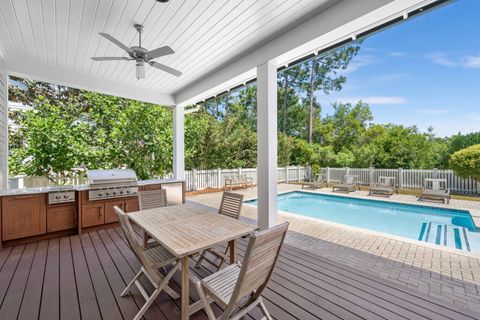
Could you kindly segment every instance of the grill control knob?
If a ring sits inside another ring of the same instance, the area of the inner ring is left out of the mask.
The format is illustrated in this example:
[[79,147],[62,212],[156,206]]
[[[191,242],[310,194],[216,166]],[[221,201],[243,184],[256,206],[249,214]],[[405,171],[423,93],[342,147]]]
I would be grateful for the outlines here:
[[[104,195],[102,193],[98,193],[99,198],[100,197]],[[108,193],[107,194],[108,196]]]
[[70,197],[68,195],[64,195],[64,198],[67,199]]
[[116,192],[114,190],[113,195],[116,195]]
[[111,194],[108,192],[106,192],[106,195],[109,196]]
[[58,195],[54,198],[59,199],[61,199],[61,197],[62,196]]
[[129,194],[130,192],[130,190],[127,190],[126,193]]

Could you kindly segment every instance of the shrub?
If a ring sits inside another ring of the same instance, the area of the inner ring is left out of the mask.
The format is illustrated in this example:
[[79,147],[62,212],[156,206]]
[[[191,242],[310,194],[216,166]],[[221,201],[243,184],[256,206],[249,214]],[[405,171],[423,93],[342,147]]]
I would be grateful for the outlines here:
[[475,180],[480,181],[480,144],[477,144],[458,151],[451,155],[449,165],[451,169],[453,169],[458,176],[466,178],[467,177],[473,177]]

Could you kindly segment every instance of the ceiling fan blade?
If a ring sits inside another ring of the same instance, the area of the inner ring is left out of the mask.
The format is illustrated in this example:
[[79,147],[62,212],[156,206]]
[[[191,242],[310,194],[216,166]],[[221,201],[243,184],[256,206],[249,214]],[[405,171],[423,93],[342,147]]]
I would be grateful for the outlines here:
[[169,73],[173,75],[178,77],[182,75],[182,72],[179,71],[173,68],[167,66],[163,64],[156,62],[150,62],[150,64],[151,66],[161,70]]
[[146,54],[149,58],[154,59],[162,56],[169,55],[175,53],[169,46],[165,46],[147,52]]
[[129,53],[133,53],[133,50],[109,34],[100,32],[99,34],[105,38],[109,40]]
[[125,60],[129,60],[129,58],[123,57],[91,57],[92,60],[97,61],[108,61]]

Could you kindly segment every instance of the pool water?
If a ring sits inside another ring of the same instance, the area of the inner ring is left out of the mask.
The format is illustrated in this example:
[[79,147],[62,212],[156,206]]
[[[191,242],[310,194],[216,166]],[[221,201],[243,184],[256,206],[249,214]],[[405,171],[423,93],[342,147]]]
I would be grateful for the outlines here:
[[[331,195],[316,194],[307,192],[294,191],[278,195],[278,210],[319,219],[389,234],[471,252],[480,253],[480,229],[475,226],[469,211],[399,203]],[[256,205],[257,200],[250,200],[245,203]]]

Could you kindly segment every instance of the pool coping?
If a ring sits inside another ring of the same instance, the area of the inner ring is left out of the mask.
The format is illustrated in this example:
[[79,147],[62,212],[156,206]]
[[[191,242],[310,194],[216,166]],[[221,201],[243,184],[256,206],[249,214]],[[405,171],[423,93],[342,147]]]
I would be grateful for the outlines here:
[[[366,229],[343,224],[317,218],[310,217],[280,210],[277,209],[278,213],[300,219],[322,223],[335,227],[339,227],[348,230],[391,239],[405,242],[430,248],[453,253],[462,255],[478,259],[480,258],[480,253],[475,253],[453,248],[446,247],[438,245],[403,237]],[[341,196],[347,198],[360,199],[364,199],[368,200],[368,198],[354,197],[350,196],[347,194],[340,194],[329,192],[320,192],[311,190],[297,189],[279,192],[278,195],[299,191],[308,193],[335,196]],[[448,207],[432,206],[427,204],[415,203],[404,201],[396,201],[389,199],[376,198],[371,200],[376,200],[393,203],[397,203],[415,205],[438,208],[448,209]],[[460,208],[462,209],[452,208],[451,209],[461,210],[469,212],[477,228],[480,224],[480,219],[478,225],[471,213],[472,209]],[[257,197],[252,197],[244,200],[244,204],[251,207],[256,208],[258,207],[245,202],[259,198]],[[480,210],[473,210],[479,212]]]

